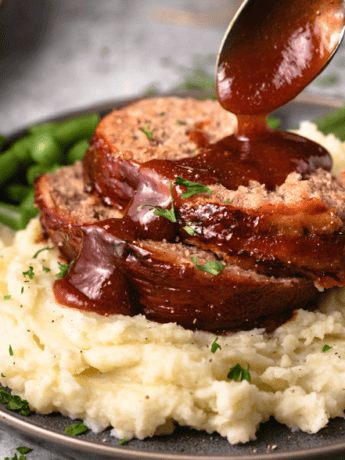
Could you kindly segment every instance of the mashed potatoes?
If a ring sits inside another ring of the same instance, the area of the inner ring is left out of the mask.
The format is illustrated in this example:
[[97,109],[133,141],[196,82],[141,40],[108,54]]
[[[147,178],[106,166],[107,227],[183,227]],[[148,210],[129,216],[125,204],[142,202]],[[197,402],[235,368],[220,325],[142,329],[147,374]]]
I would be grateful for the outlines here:
[[[319,311],[311,312],[300,310],[294,319],[270,334],[258,329],[217,338],[220,347],[212,354],[211,346],[217,336],[203,332],[192,332],[174,324],[162,325],[148,321],[142,316],[133,317],[117,316],[107,318],[91,314],[87,314],[56,304],[50,287],[60,269],[56,249],[44,249],[34,258],[36,252],[46,246],[35,242],[40,230],[38,220],[32,220],[26,230],[16,233],[13,244],[0,243],[0,346],[0,381],[29,402],[31,408],[45,414],[56,411],[69,416],[83,419],[87,425],[96,430],[111,426],[115,437],[140,438],[174,430],[174,422],[210,432],[218,432],[233,444],[253,440],[260,423],[266,421],[271,415],[291,428],[313,433],[325,426],[331,417],[342,416],[345,405],[345,289],[331,290],[324,299]],[[231,380],[227,377],[230,369],[238,363],[244,368],[250,367],[251,382]],[[335,140],[335,151],[345,159],[345,149],[343,144]],[[304,125],[303,132],[314,128]],[[322,351],[325,344],[332,348]]]

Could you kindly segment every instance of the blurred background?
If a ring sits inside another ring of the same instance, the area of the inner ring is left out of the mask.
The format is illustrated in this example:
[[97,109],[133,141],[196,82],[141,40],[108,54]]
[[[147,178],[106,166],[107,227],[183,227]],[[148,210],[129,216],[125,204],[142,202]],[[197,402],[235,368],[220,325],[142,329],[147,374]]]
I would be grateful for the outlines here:
[[[0,0],[0,133],[7,136],[19,129],[51,117],[105,102],[155,92],[171,91],[177,87],[184,88],[199,87],[206,89],[212,87],[216,56],[229,21],[240,4],[240,0],[28,0]],[[309,93],[345,98],[345,48],[343,44],[329,66],[305,91]],[[0,458],[14,456],[16,447],[24,444],[17,438],[0,430]],[[33,443],[24,443],[33,449],[28,458],[38,460],[62,460],[63,456],[46,452]]]
[[[232,16],[240,4],[239,0],[31,0],[3,0],[0,5],[0,132],[5,135],[31,123],[65,112],[84,108],[93,104],[140,94],[152,90],[168,91],[177,86],[194,83],[205,85],[212,83],[216,57],[223,35]],[[343,46],[322,75],[308,88],[308,92],[342,97],[345,93],[345,49]]]

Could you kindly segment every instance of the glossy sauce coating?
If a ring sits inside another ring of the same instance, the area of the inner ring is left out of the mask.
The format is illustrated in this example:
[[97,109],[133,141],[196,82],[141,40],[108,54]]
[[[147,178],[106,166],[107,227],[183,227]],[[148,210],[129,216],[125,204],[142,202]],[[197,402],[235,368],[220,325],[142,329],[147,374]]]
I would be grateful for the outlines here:
[[217,81],[217,98],[224,108],[236,114],[266,114],[284,105],[302,91],[318,74],[322,70],[337,47],[344,23],[344,14],[341,0],[310,0],[290,3],[283,0],[254,0],[245,4],[239,17],[234,22],[227,38],[223,44],[218,64]]
[[[186,327],[197,327],[208,330],[239,327],[260,325],[260,318],[274,314],[273,310],[263,308],[268,305],[286,312],[269,292],[270,287],[262,290],[247,280],[232,279],[237,289],[229,298],[226,293],[225,275],[217,275],[212,279],[206,278],[210,284],[204,291],[201,286],[205,279],[194,267],[188,270],[190,278],[186,281],[175,273],[177,269],[172,262],[162,260],[156,254],[148,255],[139,249],[136,241],[143,238],[172,241],[181,233],[179,226],[183,220],[183,215],[175,222],[153,215],[153,207],[170,208],[174,202],[176,208],[181,208],[180,187],[169,188],[177,176],[206,185],[220,184],[233,191],[241,185],[247,186],[251,180],[257,180],[271,190],[284,182],[289,173],[296,171],[306,178],[319,168],[330,170],[333,163],[327,151],[315,143],[294,134],[271,130],[266,124],[266,116],[270,111],[283,105],[294,97],[311,81],[326,62],[325,43],[320,40],[320,24],[306,7],[304,16],[294,9],[288,17],[282,17],[284,31],[272,24],[272,37],[262,36],[259,28],[253,48],[248,47],[246,30],[237,30],[236,50],[232,49],[220,62],[217,81],[217,97],[222,106],[238,115],[239,128],[237,134],[225,138],[215,144],[207,145],[207,139],[196,132],[191,137],[203,150],[195,157],[175,161],[153,160],[140,165],[132,161],[134,176],[124,182],[125,189],[121,191],[121,181],[113,184],[119,191],[120,199],[133,195],[123,219],[84,227],[83,243],[79,257],[66,278],[55,283],[54,290],[57,300],[66,305],[106,315],[117,313],[132,315],[142,310],[149,318],[163,322],[174,321]],[[303,290],[298,291],[299,299],[291,299],[291,308],[304,305],[315,296],[314,287],[307,282]],[[257,253],[267,243],[258,234],[256,247],[255,238],[247,249],[248,256]],[[260,7],[263,1],[251,2],[252,14],[270,22],[271,16],[264,17]],[[188,282],[193,285],[192,296],[179,308],[179,296],[186,296]],[[147,262],[163,273],[164,283],[153,275]],[[195,291],[203,292],[205,299],[200,299],[200,312],[195,306]],[[139,264],[150,280],[142,278],[136,268],[138,260],[145,261],[144,266]],[[224,235],[216,235],[212,244],[222,249]],[[277,261],[273,255],[262,262],[268,266]],[[218,300],[206,296],[211,285]],[[281,2],[263,2],[279,9]],[[245,304],[254,320],[248,320],[248,312],[242,309]],[[280,243],[278,237],[272,246],[279,249]],[[154,290],[155,283],[162,288],[159,293]],[[325,275],[325,267],[320,267],[320,276]],[[146,291],[147,284],[154,292]],[[215,301],[218,306],[212,311]],[[130,170],[131,162],[125,166]],[[164,278],[166,272],[172,276]],[[211,222],[215,229],[218,224]],[[242,228],[240,221],[237,230]]]
[[292,282],[291,286],[276,282],[276,288],[272,290],[270,278],[265,280],[245,277],[235,271],[225,270],[214,276],[196,269],[189,259],[182,261],[172,252],[158,248],[149,242],[133,240],[133,235],[126,225],[114,219],[110,219],[99,223],[83,227],[84,237],[81,255],[70,270],[68,276],[55,282],[54,290],[57,301],[68,306],[105,315],[114,314],[132,315],[142,313],[152,320],[160,322],[175,322],[187,328],[214,331],[249,329],[264,325],[273,328],[291,316],[291,303],[297,308],[304,306],[315,298],[316,290],[313,285],[305,280]]

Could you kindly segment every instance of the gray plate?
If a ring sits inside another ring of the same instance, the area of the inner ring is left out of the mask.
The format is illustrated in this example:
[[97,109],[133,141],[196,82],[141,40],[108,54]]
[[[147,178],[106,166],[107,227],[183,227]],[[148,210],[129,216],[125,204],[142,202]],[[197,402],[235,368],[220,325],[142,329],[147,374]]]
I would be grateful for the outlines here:
[[[32,441],[44,448],[58,452],[72,459],[81,459],[104,460],[109,458],[127,460],[185,460],[189,459],[208,460],[274,460],[321,459],[345,460],[345,420],[339,418],[331,420],[328,427],[313,435],[301,432],[292,432],[272,419],[262,425],[257,434],[257,440],[243,445],[230,446],[226,439],[216,434],[210,435],[178,426],[172,436],[157,436],[143,441],[135,439],[120,447],[118,440],[110,436],[109,430],[99,434],[92,433],[90,430],[77,438],[68,436],[63,434],[65,427],[70,424],[71,420],[58,414],[42,416],[37,413],[27,417],[17,415],[0,406],[0,427],[8,432],[16,434],[25,440]],[[284,129],[297,127],[301,120],[311,120],[337,107],[342,106],[343,102],[336,99],[303,94],[274,114],[281,119],[281,125]],[[122,100],[90,107],[80,111],[57,116],[53,120],[60,120],[91,111],[98,111],[102,116],[113,108],[125,105],[130,100]],[[12,135],[12,140],[25,133],[21,131]],[[198,91],[187,95],[198,96]]]

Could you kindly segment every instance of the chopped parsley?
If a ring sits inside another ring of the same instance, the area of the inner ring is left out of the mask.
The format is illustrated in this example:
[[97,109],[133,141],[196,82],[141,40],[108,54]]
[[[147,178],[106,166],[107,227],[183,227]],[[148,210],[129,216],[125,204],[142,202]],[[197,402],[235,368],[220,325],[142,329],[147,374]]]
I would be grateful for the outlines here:
[[51,270],[50,268],[43,266],[42,267],[43,271],[48,272],[52,271]]
[[37,257],[42,251],[54,249],[57,246],[50,246],[52,247],[47,246],[47,247],[41,249],[36,252],[33,257],[34,259],[37,258]]
[[247,369],[242,368],[240,364],[237,363],[236,365],[231,368],[227,376],[228,379],[232,379],[236,381],[240,378],[241,381],[246,380],[249,382],[251,381],[251,378],[249,370],[250,368],[249,363]]
[[4,460],[28,460],[25,454],[31,451],[32,451],[32,449],[27,447],[17,447],[16,450],[20,453],[20,457],[16,456],[18,455],[16,454],[11,458],[7,457],[6,456]]
[[278,118],[270,116],[268,116],[267,119],[267,125],[272,129],[278,129],[280,122],[280,120]]
[[188,234],[192,236],[194,235],[194,231],[192,227],[191,229],[191,227],[187,225],[188,226],[184,226],[183,228]]
[[211,352],[214,353],[219,349],[221,349],[221,346],[217,343],[218,339],[218,338],[217,336],[211,346]]
[[183,177],[177,176],[177,178],[174,183],[176,185],[181,185],[187,187],[187,191],[182,194],[181,193],[181,198],[187,198],[195,194],[200,193],[205,193],[212,194],[212,190],[205,186],[201,184],[190,181],[182,178]]
[[326,344],[325,344],[322,349],[322,353],[323,351],[324,353],[331,349],[332,349],[332,347]]
[[213,260],[208,262],[203,265],[198,265],[197,263],[197,259],[198,258],[194,257],[192,259],[197,269],[201,270],[202,271],[210,273],[214,275],[218,275],[221,271],[225,269],[227,267],[223,263],[217,260]]
[[127,438],[125,437],[123,438],[118,442],[120,443],[118,444],[123,445],[127,443]]
[[0,403],[5,404],[7,404],[6,409],[17,412],[21,415],[23,415],[27,416],[31,414],[28,401],[24,400],[21,399],[20,396],[14,395],[12,395],[3,388],[0,388]]
[[27,276],[31,279],[33,279],[34,275],[34,271],[32,266],[29,266],[29,270],[25,272],[23,272],[21,273],[25,276]]
[[230,198],[229,198],[223,202],[226,204],[229,204],[230,202]]
[[[172,204],[170,209],[165,209],[163,208],[158,206],[154,206],[147,204],[143,205],[149,207],[154,208],[154,215],[163,217],[169,220],[174,223],[177,222],[174,206],[173,200],[172,189],[172,184],[170,184],[171,202]],[[138,210],[142,209],[143,206],[138,206]]]
[[1,375],[1,377],[5,378],[5,376],[2,372]]
[[180,126],[181,126],[188,124],[184,121],[179,120],[175,120],[175,125]]
[[61,271],[54,276],[59,279],[64,277],[67,273],[72,264],[73,264],[74,260],[72,260],[69,264],[65,264],[58,262],[60,270]]
[[153,136],[153,131],[151,131],[149,125],[145,125],[145,127],[140,129],[140,131],[141,131],[146,135],[147,139],[151,139]]
[[4,298],[4,300],[10,300],[11,299],[11,295],[5,295]]
[[11,345],[9,345],[9,352],[10,356],[13,356],[14,354],[13,350]]
[[64,432],[69,435],[74,436],[76,436],[82,434],[88,430],[88,428],[84,423],[82,420],[81,422],[77,422],[70,425],[65,428]]
[[21,294],[25,293],[24,292],[24,285],[21,289]]

